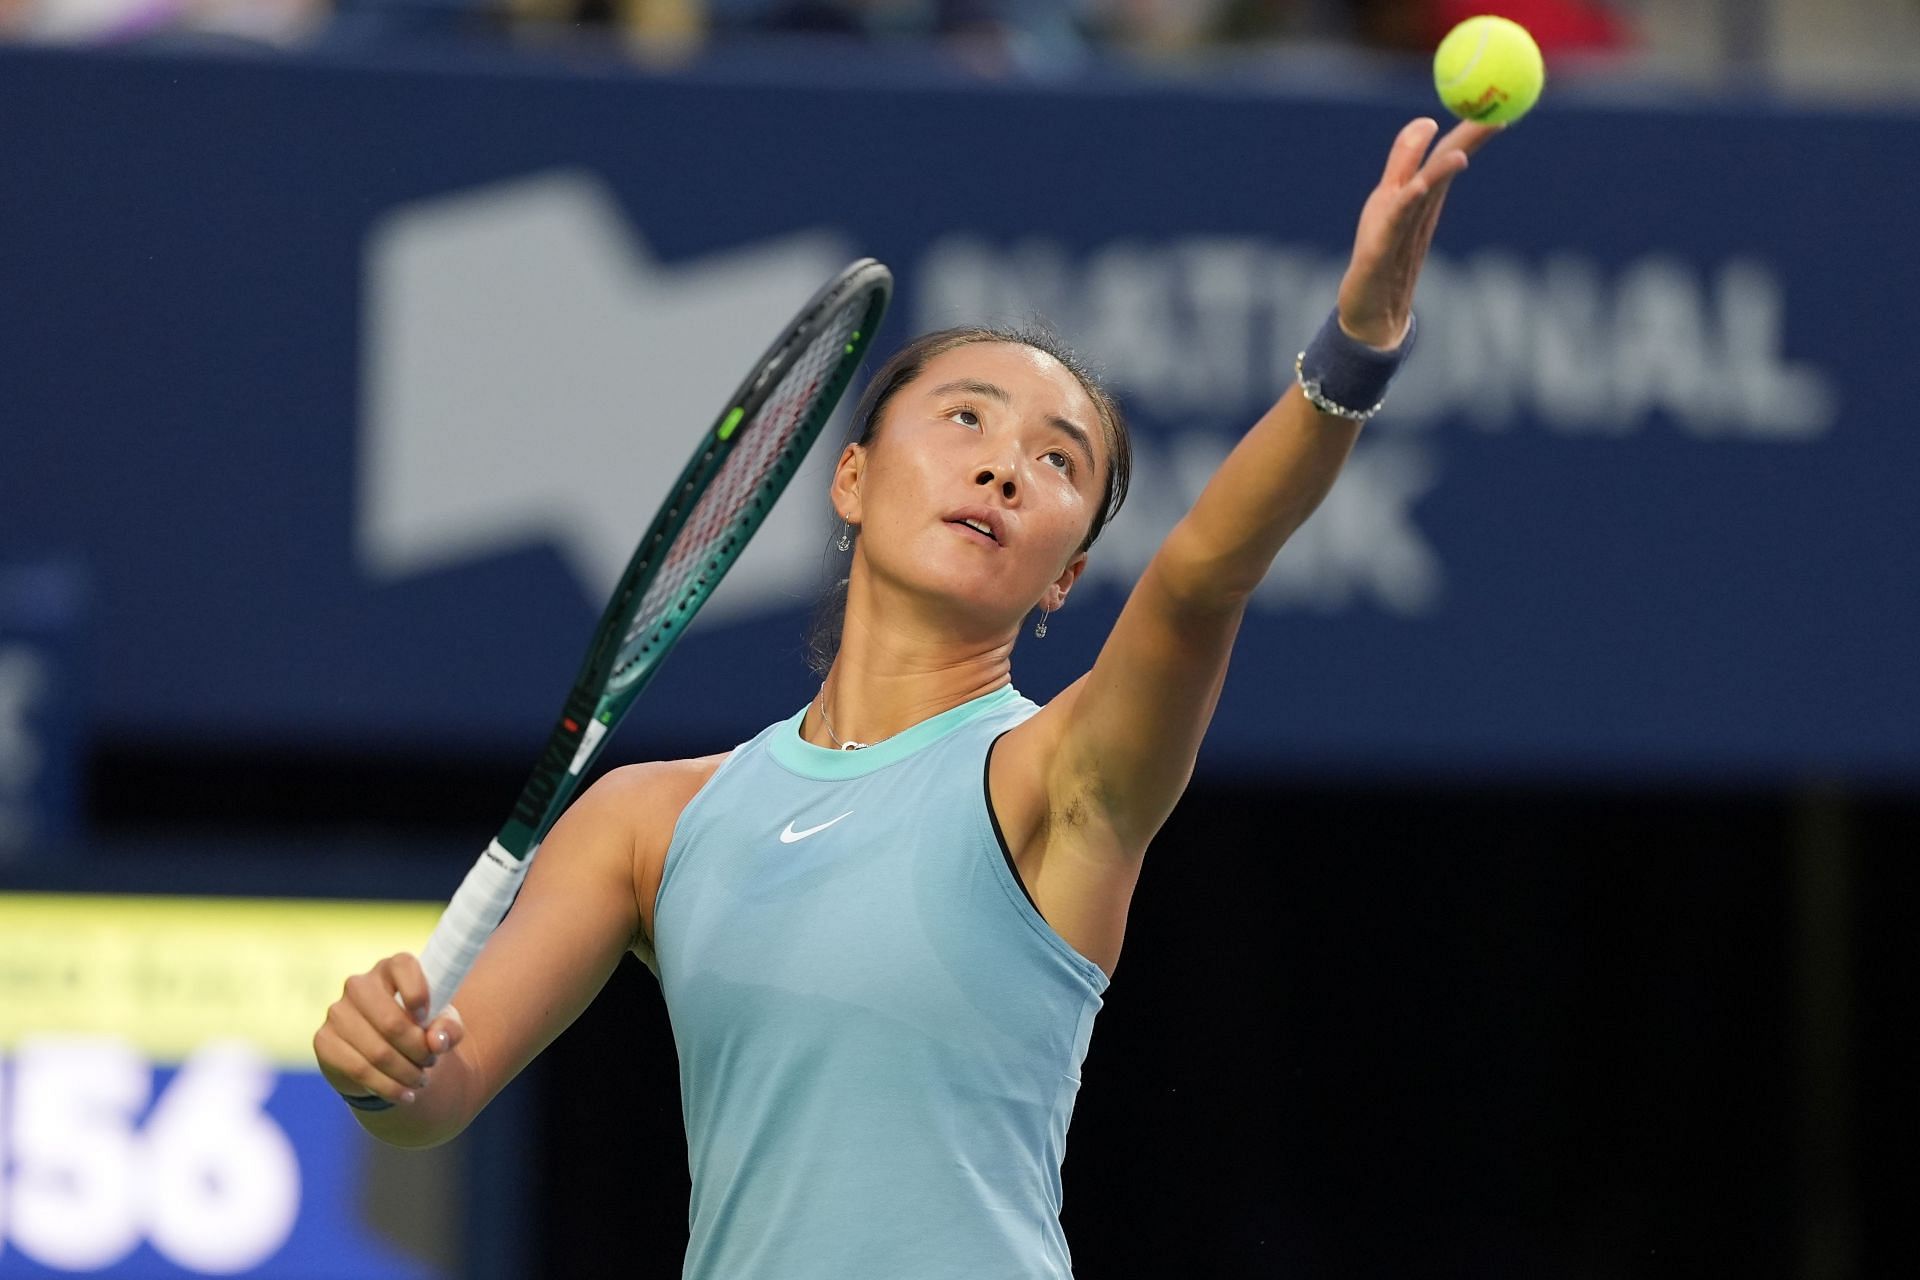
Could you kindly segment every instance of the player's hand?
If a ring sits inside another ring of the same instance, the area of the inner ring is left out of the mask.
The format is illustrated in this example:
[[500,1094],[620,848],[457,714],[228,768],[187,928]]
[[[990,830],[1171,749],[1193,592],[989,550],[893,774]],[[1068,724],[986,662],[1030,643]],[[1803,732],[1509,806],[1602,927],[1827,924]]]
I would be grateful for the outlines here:
[[1339,321],[1349,336],[1375,347],[1389,349],[1399,345],[1409,323],[1416,286],[1451,180],[1468,166],[1468,158],[1504,127],[1462,121],[1434,145],[1439,126],[1435,120],[1423,117],[1406,124],[1392,145],[1381,181],[1363,207],[1351,261],[1339,289]]
[[375,1095],[401,1106],[414,1102],[417,1091],[428,1087],[434,1063],[463,1039],[463,1027],[458,1012],[451,1005],[429,1025],[424,1025],[429,998],[427,981],[415,955],[403,952],[382,960],[371,969],[346,980],[341,998],[332,1004],[312,1043],[322,1074],[335,1090],[350,1096]]

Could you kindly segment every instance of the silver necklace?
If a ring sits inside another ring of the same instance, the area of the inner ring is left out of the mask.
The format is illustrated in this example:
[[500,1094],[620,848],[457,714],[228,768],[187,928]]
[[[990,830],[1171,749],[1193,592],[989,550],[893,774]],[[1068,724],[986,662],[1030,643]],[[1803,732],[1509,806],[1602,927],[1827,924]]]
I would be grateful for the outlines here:
[[816,701],[825,733],[840,751],[850,751],[864,749],[873,744],[854,741],[842,741],[834,731],[824,704],[824,681],[817,696]]

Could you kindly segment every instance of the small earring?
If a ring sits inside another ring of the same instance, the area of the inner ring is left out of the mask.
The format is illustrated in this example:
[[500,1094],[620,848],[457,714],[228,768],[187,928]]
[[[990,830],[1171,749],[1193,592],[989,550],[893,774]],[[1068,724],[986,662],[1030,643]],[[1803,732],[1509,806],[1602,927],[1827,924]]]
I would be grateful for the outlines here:
[[845,552],[851,550],[850,531],[850,524],[843,521],[843,528],[835,545],[838,551]]
[[1051,611],[1043,606],[1042,618],[1036,623],[1034,633],[1037,638],[1044,638],[1047,633],[1047,618]]

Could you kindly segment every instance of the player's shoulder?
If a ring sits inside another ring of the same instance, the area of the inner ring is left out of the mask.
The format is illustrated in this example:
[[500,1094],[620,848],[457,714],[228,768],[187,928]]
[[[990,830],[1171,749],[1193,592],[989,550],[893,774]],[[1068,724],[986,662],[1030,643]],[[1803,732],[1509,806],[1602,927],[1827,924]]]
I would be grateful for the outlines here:
[[590,790],[602,792],[607,806],[617,811],[631,836],[632,870],[637,900],[641,905],[641,936],[636,952],[657,973],[649,942],[654,927],[653,910],[673,833],[686,806],[728,758],[731,751],[707,756],[646,762],[612,769]]
[[707,756],[651,761],[625,765],[610,770],[589,789],[589,794],[599,793],[600,802],[657,814],[669,807],[674,815],[707,783],[732,752],[722,752]]

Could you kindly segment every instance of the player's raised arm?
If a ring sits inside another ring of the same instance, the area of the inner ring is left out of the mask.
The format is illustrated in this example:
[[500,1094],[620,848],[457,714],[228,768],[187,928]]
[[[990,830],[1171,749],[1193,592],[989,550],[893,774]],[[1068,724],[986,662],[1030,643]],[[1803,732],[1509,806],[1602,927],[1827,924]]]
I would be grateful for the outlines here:
[[624,951],[644,940],[636,890],[636,841],[646,838],[646,818],[677,794],[670,764],[616,769],[589,790],[557,822],[527,875],[517,900],[457,992],[457,1003],[424,1028],[420,1020],[428,1001],[426,980],[414,955],[396,955],[349,979],[314,1038],[315,1053],[327,1081],[354,1105],[356,1117],[371,1134],[395,1145],[418,1147],[444,1142],[462,1131],[494,1095],[584,1010],[606,981]]
[[[1415,287],[1451,180],[1497,128],[1461,122],[1428,154],[1439,126],[1424,117],[1405,126],[1393,144],[1381,180],[1363,207],[1350,264],[1340,286],[1337,311],[1307,351],[1300,373],[1320,403],[1306,394],[1298,380],[1242,440],[1165,543],[1160,557],[1183,599],[1217,607],[1243,601],[1265,575],[1281,545],[1326,496],[1358,433],[1410,344]],[[1350,411],[1353,416],[1327,410],[1328,404]]]
[[1167,538],[1138,582],[1092,670],[1056,701],[1064,704],[1049,789],[1056,797],[1088,797],[1107,818],[1118,851],[1137,857],[1183,791],[1219,695],[1232,643],[1247,601],[1283,544],[1324,498],[1411,341],[1413,292],[1450,183],[1497,128],[1460,123],[1429,152],[1439,128],[1432,119],[1419,119],[1405,126],[1392,146],[1382,178],[1363,207],[1350,264],[1340,287],[1337,311],[1306,351],[1299,381],[1246,434]]

